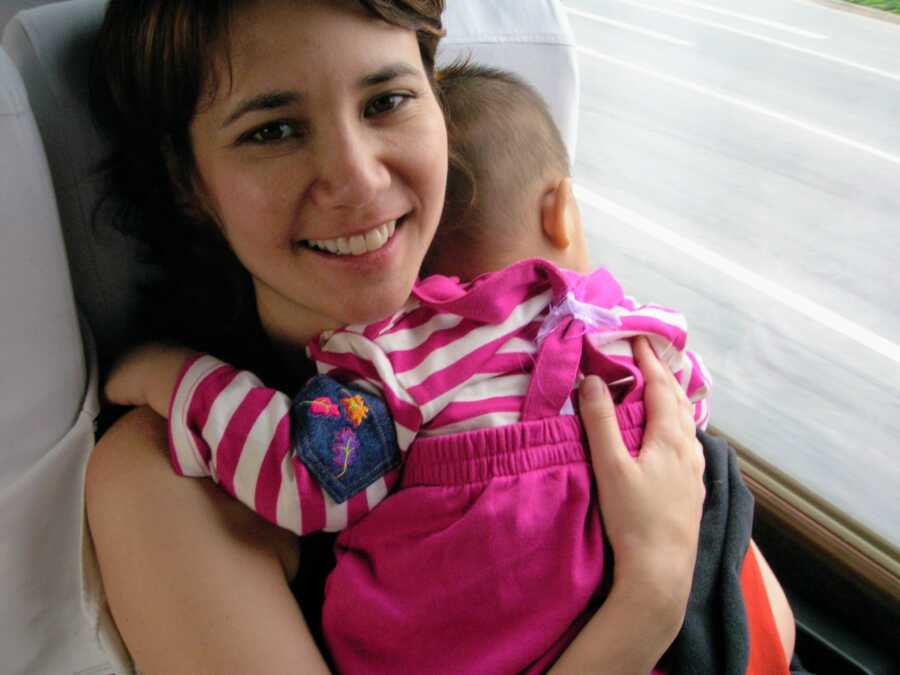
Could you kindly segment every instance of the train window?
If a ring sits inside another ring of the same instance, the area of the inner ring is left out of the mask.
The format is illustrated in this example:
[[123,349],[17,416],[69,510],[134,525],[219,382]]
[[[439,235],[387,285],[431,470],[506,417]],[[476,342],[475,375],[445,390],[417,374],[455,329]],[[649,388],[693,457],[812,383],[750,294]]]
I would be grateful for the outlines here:
[[609,267],[633,295],[679,308],[690,320],[690,345],[704,356],[714,378],[711,424],[740,447],[746,473],[760,500],[815,538],[876,585],[898,595],[900,532],[900,277],[900,227],[900,2],[861,2],[893,8],[897,14],[867,10],[836,0],[769,0],[751,3],[715,3],[690,0],[566,0],[578,46],[582,85],[575,178],[595,262]]

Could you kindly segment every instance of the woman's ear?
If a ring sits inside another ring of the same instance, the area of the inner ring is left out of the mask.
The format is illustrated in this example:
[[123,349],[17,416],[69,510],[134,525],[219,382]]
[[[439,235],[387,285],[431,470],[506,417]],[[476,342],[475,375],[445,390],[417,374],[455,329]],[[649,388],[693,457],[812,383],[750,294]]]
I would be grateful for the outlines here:
[[577,242],[580,235],[580,216],[572,188],[571,178],[565,176],[555,186],[551,187],[543,194],[541,205],[541,224],[545,236],[553,246],[561,251],[568,249]]

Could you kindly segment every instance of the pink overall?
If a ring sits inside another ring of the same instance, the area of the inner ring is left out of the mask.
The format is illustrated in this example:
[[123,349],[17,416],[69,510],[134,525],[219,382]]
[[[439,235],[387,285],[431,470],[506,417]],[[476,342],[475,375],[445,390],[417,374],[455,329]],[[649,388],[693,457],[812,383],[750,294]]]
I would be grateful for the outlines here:
[[[409,303],[395,315],[370,325],[345,327],[321,335],[307,347],[320,372],[295,398],[265,387],[251,372],[239,371],[207,355],[187,363],[172,401],[169,426],[173,465],[182,475],[214,476],[220,487],[272,522],[298,533],[343,530],[336,542],[337,565],[327,581],[323,625],[326,641],[341,673],[508,673],[540,671],[551,665],[603,599],[611,574],[580,422],[573,414],[572,390],[581,373],[595,373],[606,381],[618,403],[618,419],[627,448],[636,455],[642,441],[644,380],[627,339],[645,334],[692,399],[698,425],[707,418],[708,378],[696,356],[687,351],[684,317],[661,306],[634,303],[605,269],[581,276],[538,259],[522,261],[466,285],[445,277],[430,277],[417,284]],[[342,387],[358,384],[356,396]]]
[[[592,474],[578,417],[558,415],[572,391],[581,364],[585,326],[574,316],[542,341],[520,423],[416,440],[410,449],[399,489],[353,527],[343,531],[337,539],[337,565],[327,582],[323,621],[327,643],[340,673],[495,673],[542,672],[554,662],[599,604],[604,571],[604,541]],[[642,387],[635,387],[616,412],[628,449],[635,455],[640,446],[644,423]]]

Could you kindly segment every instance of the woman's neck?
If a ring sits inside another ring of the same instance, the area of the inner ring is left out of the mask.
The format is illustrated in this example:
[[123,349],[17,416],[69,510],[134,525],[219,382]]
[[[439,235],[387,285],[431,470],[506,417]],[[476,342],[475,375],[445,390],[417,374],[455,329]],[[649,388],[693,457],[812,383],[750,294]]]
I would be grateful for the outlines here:
[[268,338],[269,345],[274,352],[275,359],[287,377],[292,379],[309,375],[310,364],[306,356],[306,345],[324,331],[339,327],[335,320],[314,313],[305,308],[296,306],[281,296],[277,296],[270,292],[261,292],[257,288],[256,297],[257,309],[262,329]]
[[273,366],[279,366],[278,378],[286,382],[302,382],[312,374],[313,367],[312,362],[308,359],[304,347],[299,347],[292,343],[284,342],[274,338],[269,339],[274,354]]
[[309,308],[298,305],[269,288],[264,286],[259,282],[255,282],[256,304],[262,327],[273,343],[277,343],[287,350],[297,350],[302,352],[310,341],[324,331],[338,328],[342,324],[333,318],[315,312]]

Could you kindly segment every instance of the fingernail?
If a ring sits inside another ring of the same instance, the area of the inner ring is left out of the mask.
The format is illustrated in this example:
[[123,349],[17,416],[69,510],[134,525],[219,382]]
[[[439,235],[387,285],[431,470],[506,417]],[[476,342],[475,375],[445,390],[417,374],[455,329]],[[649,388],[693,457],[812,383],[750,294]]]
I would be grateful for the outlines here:
[[591,375],[586,377],[581,386],[581,395],[586,400],[598,400],[604,396],[606,388],[605,383],[598,377],[594,375]]

